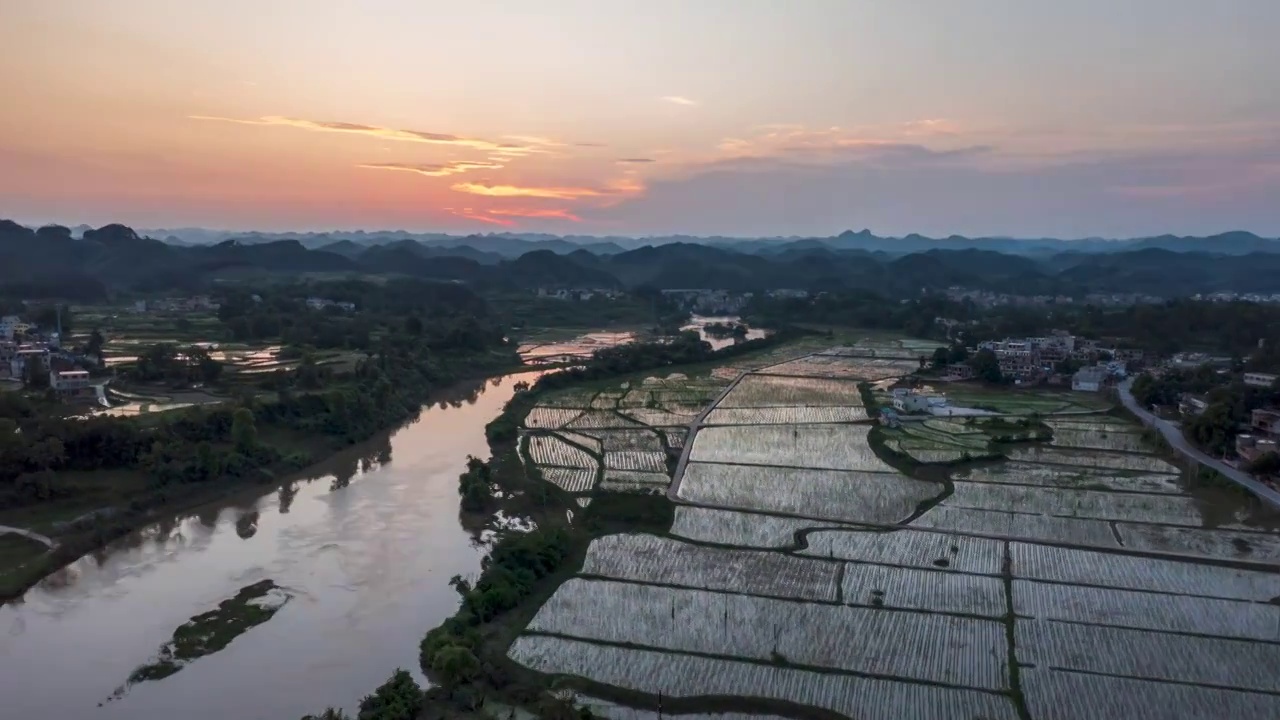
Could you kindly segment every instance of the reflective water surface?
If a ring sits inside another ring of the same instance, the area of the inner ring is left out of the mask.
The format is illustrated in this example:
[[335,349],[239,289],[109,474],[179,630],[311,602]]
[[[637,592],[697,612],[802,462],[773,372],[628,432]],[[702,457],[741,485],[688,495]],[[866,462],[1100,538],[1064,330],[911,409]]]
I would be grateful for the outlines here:
[[[289,719],[333,705],[350,708],[399,666],[417,672],[418,643],[425,632],[456,610],[457,594],[446,584],[451,575],[477,574],[483,551],[459,523],[457,481],[467,455],[489,456],[483,429],[509,399],[516,381],[536,379],[535,371],[462,387],[447,403],[424,409],[417,421],[343,453],[299,481],[261,497],[250,495],[163,522],[77,561],[27,593],[22,601],[0,607],[0,716],[17,718],[98,719]],[[222,651],[195,661],[170,678],[134,685],[121,699],[104,702],[135,668],[147,662],[178,626],[250,584],[270,578],[294,596],[272,619],[240,636]]]

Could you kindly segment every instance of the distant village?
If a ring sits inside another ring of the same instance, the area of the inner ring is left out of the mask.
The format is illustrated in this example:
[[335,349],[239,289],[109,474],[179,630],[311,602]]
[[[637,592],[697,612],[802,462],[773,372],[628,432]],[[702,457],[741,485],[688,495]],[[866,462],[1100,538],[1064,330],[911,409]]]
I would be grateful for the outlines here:
[[46,385],[62,399],[69,401],[93,400],[98,393],[88,370],[84,369],[86,358],[78,356],[63,348],[60,328],[40,329],[17,315],[0,316],[0,381],[26,386],[32,384]]

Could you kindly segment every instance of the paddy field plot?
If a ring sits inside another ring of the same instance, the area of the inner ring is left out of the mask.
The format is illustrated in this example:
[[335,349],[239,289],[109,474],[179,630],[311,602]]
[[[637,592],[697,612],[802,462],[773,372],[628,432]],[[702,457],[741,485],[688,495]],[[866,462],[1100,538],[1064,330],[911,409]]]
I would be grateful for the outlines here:
[[1261,602],[1269,602],[1280,596],[1280,572],[1266,572],[1181,561],[1089,551],[1015,542],[1010,544],[1013,576],[1022,579],[1133,590]]
[[561,408],[582,409],[590,407],[596,394],[594,391],[585,391],[581,392],[559,392],[539,399],[538,406],[545,407]]
[[972,436],[985,438],[985,433],[980,429],[974,426],[952,420],[936,418],[925,420],[920,424],[924,427],[939,433],[944,433],[950,436]]
[[1008,453],[1011,459],[1021,461],[1073,466],[1174,474],[1181,473],[1177,467],[1155,456],[1105,452],[1093,450],[1071,450],[1047,447],[1034,446],[1014,449]]
[[598,437],[567,431],[555,432],[557,436],[571,443],[586,449],[593,453],[599,454],[602,450],[602,445]]
[[837,600],[840,565],[836,563],[769,552],[702,547],[672,539],[642,534],[607,535],[593,541],[588,548],[581,574],[650,584],[667,585],[833,603]]
[[678,491],[678,498],[691,503],[746,510],[802,516],[819,520],[879,523],[898,523],[911,517],[921,503],[938,496],[945,490],[941,484],[918,480],[895,473],[879,473],[690,462],[686,466]]
[[1231,639],[1189,636],[1130,629],[1035,620],[1018,620],[1015,629],[1018,662],[1037,666],[1104,675],[1115,675],[1179,683],[1201,684],[1236,689],[1280,693],[1280,675],[1274,671],[1280,664],[1280,645]]
[[894,468],[878,458],[867,443],[867,436],[871,428],[867,425],[810,425],[794,426],[761,425],[706,427],[697,432],[690,453],[690,459],[699,462],[718,462],[748,465],[764,465],[886,472],[897,472]]
[[850,563],[846,565],[841,584],[843,603],[866,606],[916,610],[932,613],[959,614],[998,619],[1007,613],[1007,601],[1003,582],[1000,578],[935,570],[909,569],[879,565]]
[[1061,517],[1127,521],[1192,526],[1204,525],[1204,518],[1197,501],[1189,497],[1167,494],[1116,493],[1097,491],[964,482],[953,482],[954,492],[944,503],[950,507],[996,511],[1013,509],[1020,513],[1047,515]]
[[688,433],[685,428],[666,428],[661,431],[668,445],[673,448],[680,449],[684,447]]
[[906,376],[916,371],[919,367],[916,361],[828,356],[812,356],[791,361],[769,367],[768,372],[773,374],[823,378],[836,378],[867,381],[875,381]]
[[596,430],[591,432],[592,436],[598,438],[604,452],[635,451],[663,452],[664,448],[660,437],[655,431],[647,429],[624,429],[620,430]]
[[525,427],[540,429],[550,429],[563,427],[583,414],[583,410],[553,407],[538,406],[531,409],[525,419]]
[[1139,473],[1113,470],[1007,461],[998,464],[958,471],[953,478],[970,482],[1037,486],[1053,488],[1176,494],[1184,494],[1184,489],[1178,476],[1154,473]]
[[657,473],[665,473],[667,469],[667,454],[663,451],[606,451],[603,456],[605,469],[610,470],[639,471]]
[[670,532],[674,536],[698,542],[733,546],[737,547],[767,549],[796,547],[796,533],[813,528],[851,527],[840,523],[802,518],[733,511],[689,505],[675,505],[674,520]]
[[1124,547],[1136,550],[1165,552],[1174,554],[1249,561],[1275,564],[1280,563],[1280,537],[1274,533],[1244,532],[1203,528],[1177,527],[1117,522],[1114,528]]
[[1280,696],[1134,679],[1067,672],[1036,667],[1021,672],[1022,686],[1030,716],[1035,720],[1223,720],[1273,720],[1280,715]]
[[633,428],[644,427],[641,423],[614,412],[602,410],[592,410],[583,413],[564,427],[577,430],[621,428]]
[[996,576],[1002,572],[1005,542],[994,539],[903,529],[889,531],[861,530],[820,529],[809,532],[806,537],[809,546],[799,554],[832,559],[899,567],[933,569]]
[[986,510],[952,507],[945,502],[932,508],[910,523],[914,527],[956,532],[1045,541],[1106,548],[1120,547],[1110,522],[1104,520],[1058,517],[1020,513],[1001,510]]
[[665,494],[667,486],[663,484],[659,484],[648,482],[637,482],[622,480],[610,479],[607,475],[597,488],[601,491],[624,494],[647,495],[661,495]]
[[616,408],[620,399],[624,395],[620,393],[612,393],[602,392],[591,400],[589,407],[592,409],[607,410],[611,410]]
[[722,696],[769,699],[829,710],[859,720],[953,720],[958,717],[992,720],[1016,720],[1018,716],[1009,698],[987,692],[824,673],[732,660],[609,646],[547,636],[520,636],[508,652],[513,661],[542,673],[577,676],[618,687],[671,698]]
[[893,447],[902,454],[921,464],[938,464],[953,463],[984,456],[984,451],[940,447],[933,445],[921,445],[905,442],[899,442]]
[[1148,453],[1152,451],[1139,433],[1094,429],[1072,429],[1058,426],[1053,428],[1053,438],[1051,443],[1054,447],[1094,449],[1136,453]]
[[1134,423],[1115,417],[1104,415],[1073,415],[1069,416],[1054,416],[1041,421],[1055,431],[1062,430],[1074,432],[1090,431],[1110,433],[1139,433],[1143,432],[1143,427]]
[[802,424],[815,424],[853,422],[865,421],[869,418],[864,407],[775,407],[753,408],[727,408],[717,407],[708,414],[704,421],[705,425]]
[[544,480],[557,486],[570,493],[580,493],[590,491],[596,482],[597,471],[593,468],[549,467],[543,467],[539,469]]
[[1239,601],[1102,588],[1041,583],[1014,579],[1013,584],[1013,605],[1018,617],[1171,632],[1186,633],[1272,642],[1280,642],[1280,606]]
[[997,691],[1008,688],[1007,641],[1002,623],[971,618],[879,612],[873,609],[797,602],[732,594],[573,578],[560,587],[536,615],[526,630],[615,644],[630,644],[705,655],[725,656],[770,662],[776,652],[792,664],[899,677]]
[[716,408],[740,408],[826,406],[862,406],[862,398],[856,383],[848,381],[816,378],[789,377],[777,375],[761,375],[754,374],[744,376],[725,396],[718,404]]
[[898,432],[909,438],[939,445],[944,448],[955,447],[979,451],[985,451],[989,444],[987,436],[981,433],[959,434],[953,434],[930,429],[922,423],[903,423]]
[[561,438],[551,435],[533,435],[528,438],[528,453],[533,462],[541,466],[552,466],[576,468],[594,468],[598,466],[597,460],[584,450],[570,444]]
[[620,482],[655,484],[666,486],[670,483],[670,478],[666,473],[660,472],[632,471],[605,468],[604,479]]
[[689,414],[672,412],[667,410],[647,408],[640,408],[636,409],[627,409],[620,411],[626,416],[638,422],[648,426],[665,426],[688,425],[696,417],[696,413]]

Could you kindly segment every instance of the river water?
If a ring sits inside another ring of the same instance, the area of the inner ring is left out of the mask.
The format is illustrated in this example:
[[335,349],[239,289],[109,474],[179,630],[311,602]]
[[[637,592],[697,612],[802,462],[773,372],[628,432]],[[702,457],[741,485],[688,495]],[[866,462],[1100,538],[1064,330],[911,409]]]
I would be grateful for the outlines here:
[[[514,383],[539,376],[533,371],[463,387],[445,404],[425,408],[416,421],[346,452],[285,490],[241,498],[158,524],[78,561],[28,592],[21,601],[0,607],[0,717],[113,720],[225,720],[289,720],[331,705],[350,708],[400,666],[418,673],[418,643],[425,632],[456,611],[457,595],[447,584],[450,576],[477,574],[484,550],[460,521],[457,482],[468,454],[489,457],[483,428],[512,396]],[[271,620],[247,631],[222,651],[196,660],[168,678],[133,685],[120,699],[104,702],[135,668],[149,661],[178,626],[235,594],[241,587],[270,578],[293,596]]]

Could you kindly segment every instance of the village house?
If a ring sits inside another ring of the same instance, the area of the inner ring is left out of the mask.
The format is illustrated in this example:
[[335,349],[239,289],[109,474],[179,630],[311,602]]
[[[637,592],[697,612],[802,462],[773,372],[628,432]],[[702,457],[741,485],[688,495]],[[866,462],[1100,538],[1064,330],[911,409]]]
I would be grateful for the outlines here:
[[62,399],[67,400],[92,397],[96,394],[89,373],[83,370],[64,370],[52,373],[50,377],[50,386]]
[[1098,392],[1106,382],[1109,374],[1108,369],[1103,366],[1093,366],[1082,368],[1076,372],[1072,379],[1072,391]]
[[1179,408],[1181,412],[1184,416],[1197,416],[1204,412],[1208,406],[1207,400],[1202,396],[1186,393],[1182,396]]
[[1243,376],[1243,380],[1245,384],[1253,387],[1265,388],[1269,388],[1273,387],[1280,376],[1274,374],[1254,372],[1246,372]]

